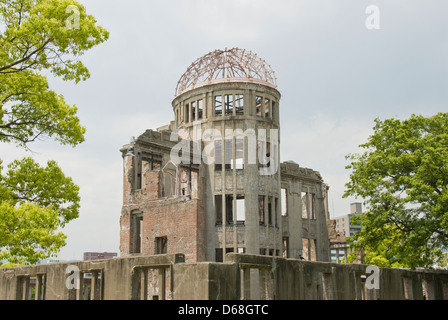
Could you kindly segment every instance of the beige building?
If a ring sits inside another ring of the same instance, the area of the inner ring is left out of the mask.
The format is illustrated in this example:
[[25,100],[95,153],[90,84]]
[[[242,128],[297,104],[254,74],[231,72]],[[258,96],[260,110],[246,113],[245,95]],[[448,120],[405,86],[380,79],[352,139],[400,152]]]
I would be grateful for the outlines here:
[[353,236],[354,234],[362,229],[362,226],[358,224],[354,224],[351,220],[351,218],[355,215],[360,215],[362,212],[362,203],[356,202],[357,203],[352,203],[350,206],[350,213],[346,215],[334,219],[336,222],[335,228],[337,232],[341,232],[344,236],[349,237]]

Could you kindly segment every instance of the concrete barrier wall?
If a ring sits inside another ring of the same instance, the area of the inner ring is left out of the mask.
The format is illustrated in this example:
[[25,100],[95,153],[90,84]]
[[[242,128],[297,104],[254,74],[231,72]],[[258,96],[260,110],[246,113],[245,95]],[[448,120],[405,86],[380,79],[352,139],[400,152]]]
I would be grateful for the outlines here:
[[[368,265],[352,264],[338,264],[307,261],[274,257],[231,253],[226,255],[226,263],[205,262],[199,263],[185,263],[184,254],[175,254],[133,257],[115,259],[41,265],[26,267],[0,269],[0,300],[37,299],[53,300],[88,299],[120,300],[139,299],[214,300],[266,299],[293,300],[326,299],[330,300],[399,299],[448,299],[448,271],[415,271],[400,269],[376,268],[378,274],[367,272]],[[68,288],[74,286],[74,273],[67,275],[67,268],[74,268],[79,271],[79,288]],[[367,289],[372,285],[377,288]]]

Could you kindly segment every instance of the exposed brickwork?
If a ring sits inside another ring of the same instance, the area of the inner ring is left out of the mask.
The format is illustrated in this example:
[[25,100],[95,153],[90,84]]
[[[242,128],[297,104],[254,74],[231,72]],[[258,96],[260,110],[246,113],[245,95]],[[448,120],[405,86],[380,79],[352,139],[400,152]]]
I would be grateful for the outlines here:
[[145,255],[156,255],[155,242],[156,237],[167,237],[167,248],[166,253],[174,253],[183,252],[187,262],[205,261],[205,254],[203,248],[204,222],[204,213],[199,199],[192,199],[185,197],[160,198],[160,171],[147,171],[143,173],[141,190],[132,190],[131,182],[127,177],[126,172],[132,172],[132,162],[126,156],[125,160],[124,203],[120,220],[120,249],[122,257],[132,255],[131,243],[132,239],[132,212],[141,212],[142,216],[140,239],[141,247],[138,254]]

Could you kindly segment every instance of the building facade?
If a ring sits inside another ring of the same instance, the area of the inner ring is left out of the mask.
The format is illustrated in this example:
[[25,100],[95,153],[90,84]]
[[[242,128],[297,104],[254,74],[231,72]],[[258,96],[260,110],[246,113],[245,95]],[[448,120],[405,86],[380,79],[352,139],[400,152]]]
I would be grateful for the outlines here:
[[351,218],[355,215],[360,215],[362,212],[362,203],[361,203],[355,202],[357,203],[351,203],[350,208],[350,213],[346,215],[339,217],[335,219],[336,223],[335,227],[337,232],[341,232],[344,236],[349,237],[353,236],[354,234],[362,229],[362,226],[358,224],[354,224],[351,220]]
[[292,161],[280,163],[280,94],[278,90],[274,71],[266,62],[250,51],[235,48],[213,51],[195,61],[180,78],[172,104],[174,119],[170,124],[156,130],[148,130],[121,149],[124,166],[123,204],[120,222],[121,232],[120,246],[121,256],[162,254],[183,252],[187,262],[208,261],[222,262],[228,252],[281,256],[329,262],[327,186],[318,172],[301,167]]

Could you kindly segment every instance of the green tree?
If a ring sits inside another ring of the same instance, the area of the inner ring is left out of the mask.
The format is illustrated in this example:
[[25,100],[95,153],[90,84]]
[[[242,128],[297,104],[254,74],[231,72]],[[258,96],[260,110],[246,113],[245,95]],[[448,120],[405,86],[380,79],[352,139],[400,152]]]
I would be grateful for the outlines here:
[[[95,18],[87,13],[84,6],[73,0],[0,0],[0,143],[12,143],[29,150],[29,143],[44,138],[51,138],[63,144],[74,147],[84,141],[85,128],[81,125],[77,113],[77,108],[66,103],[63,96],[50,90],[45,73],[76,83],[88,79],[90,75],[88,69],[79,59],[86,51],[108,39],[109,34],[104,28],[96,24]],[[5,173],[0,158],[0,259],[6,259],[15,263],[34,263],[40,258],[47,257],[57,252],[65,243],[65,234],[56,230],[79,216],[79,189],[70,178],[66,177],[54,161],[49,161],[46,167],[40,166],[30,157],[10,163]]]
[[351,259],[360,248],[365,251],[366,263],[389,267],[427,268],[437,264],[446,265],[448,241],[448,113],[440,113],[430,117],[413,115],[407,120],[390,119],[383,121],[375,119],[374,134],[369,137],[368,142],[360,146],[366,152],[347,156],[351,163],[347,168],[352,170],[349,181],[346,185],[345,197],[352,196],[363,198],[366,209],[364,213],[354,219],[354,223],[362,224],[364,228],[350,239],[351,246],[354,250]]

